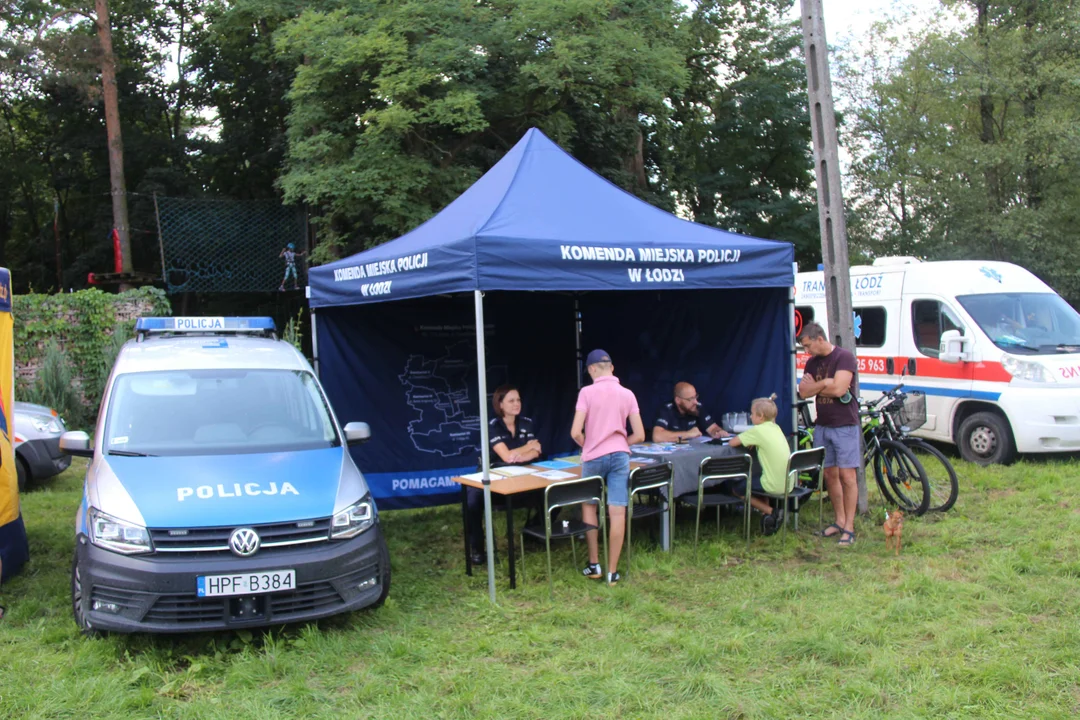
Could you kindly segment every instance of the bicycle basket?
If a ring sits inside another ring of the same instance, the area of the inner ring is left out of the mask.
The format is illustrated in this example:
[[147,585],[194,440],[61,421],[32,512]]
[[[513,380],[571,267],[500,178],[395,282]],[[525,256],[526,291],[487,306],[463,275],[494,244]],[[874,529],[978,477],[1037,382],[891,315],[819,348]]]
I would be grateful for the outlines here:
[[906,427],[908,431],[914,431],[926,424],[926,401],[924,393],[916,391],[906,393],[902,404],[898,403],[888,409],[894,416],[898,425]]

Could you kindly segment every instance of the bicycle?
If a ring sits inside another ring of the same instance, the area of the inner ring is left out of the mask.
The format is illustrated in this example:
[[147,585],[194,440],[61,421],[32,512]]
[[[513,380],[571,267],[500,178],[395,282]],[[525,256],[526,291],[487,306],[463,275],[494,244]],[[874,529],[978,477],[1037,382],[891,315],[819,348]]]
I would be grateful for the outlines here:
[[903,382],[883,394],[894,400],[888,407],[882,418],[886,437],[903,443],[919,460],[927,476],[931,493],[930,511],[945,512],[952,508],[957,500],[959,488],[958,477],[950,461],[940,450],[923,440],[909,435],[926,423],[925,396],[920,393],[908,393],[903,390]]
[[[930,507],[931,495],[928,478],[918,457],[903,443],[888,435],[891,430],[881,418],[889,406],[895,403],[897,399],[884,396],[873,402],[860,402],[864,446],[864,466],[872,466],[876,483],[883,498],[888,502],[915,516],[923,515]],[[813,427],[809,415],[809,401],[804,400],[797,403],[800,415],[797,439],[800,448],[811,447],[813,443]],[[806,487],[816,488],[820,483],[811,477],[805,477],[800,479]]]

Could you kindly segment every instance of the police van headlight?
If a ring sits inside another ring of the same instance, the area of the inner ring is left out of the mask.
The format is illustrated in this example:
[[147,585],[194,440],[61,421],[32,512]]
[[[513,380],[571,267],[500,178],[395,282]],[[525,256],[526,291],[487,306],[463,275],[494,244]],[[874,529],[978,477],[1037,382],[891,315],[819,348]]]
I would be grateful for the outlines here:
[[1057,379],[1049,369],[1041,363],[1034,361],[1024,360],[1005,353],[1001,361],[1003,367],[1015,379],[1035,383],[1056,383]]
[[372,526],[375,521],[375,512],[371,500],[365,499],[334,515],[331,530],[331,539],[348,539],[360,534]]
[[123,554],[133,554],[150,552],[152,548],[150,536],[146,528],[135,524],[120,520],[91,507],[89,512],[91,541],[97,546]]

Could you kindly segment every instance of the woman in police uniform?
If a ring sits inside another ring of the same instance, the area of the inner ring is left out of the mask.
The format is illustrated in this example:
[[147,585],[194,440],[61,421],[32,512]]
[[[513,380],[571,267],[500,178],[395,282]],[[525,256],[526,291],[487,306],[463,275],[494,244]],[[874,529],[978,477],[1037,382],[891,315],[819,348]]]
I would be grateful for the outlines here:
[[[494,391],[492,402],[495,416],[489,423],[489,445],[492,452],[491,467],[529,463],[542,458],[541,443],[536,439],[532,420],[521,415],[522,403],[518,389],[512,385],[502,385]],[[471,487],[466,487],[469,516],[470,552],[472,564],[481,564],[485,562],[483,523],[483,490]]]

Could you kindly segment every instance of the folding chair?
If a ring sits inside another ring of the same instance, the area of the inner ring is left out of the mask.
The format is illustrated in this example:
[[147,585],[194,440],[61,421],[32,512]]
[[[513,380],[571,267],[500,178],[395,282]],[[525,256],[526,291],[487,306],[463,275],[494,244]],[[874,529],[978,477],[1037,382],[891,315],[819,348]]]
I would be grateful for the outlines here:
[[728,493],[721,492],[705,494],[705,486],[720,485],[742,479],[746,480],[749,486],[753,459],[747,454],[738,455],[715,458],[707,457],[702,460],[699,466],[698,488],[696,493],[689,493],[679,496],[678,501],[696,507],[695,540],[695,559],[697,555],[697,548],[699,536],[701,511],[706,507],[716,507],[718,533],[720,526],[720,507],[741,503],[740,499]]
[[[575,567],[577,562],[575,537],[588,531],[599,529],[603,545],[603,558],[607,559],[606,518],[605,513],[604,482],[601,476],[592,476],[583,478],[568,480],[551,484],[544,490],[544,525],[542,529],[538,524],[526,525],[521,532],[522,583],[526,583],[524,535],[545,539],[546,547],[549,587],[549,594],[553,599],[553,585],[551,551],[551,540],[569,537],[571,541]],[[599,527],[576,519],[565,520],[553,530],[551,516],[553,509],[594,502],[598,505]]]
[[[633,520],[661,515],[669,511],[673,492],[673,468],[670,462],[656,464],[639,467],[631,471],[629,478],[629,500],[627,509],[626,538],[627,557],[626,564],[628,574],[631,563],[632,553],[632,532]],[[635,503],[636,494],[639,500],[647,495],[654,501],[650,504]],[[661,496],[658,491],[666,488],[666,494]]]
[[[801,473],[815,471],[822,477],[825,452],[823,447],[795,451],[789,457],[785,479],[785,493],[757,493],[766,497],[783,502],[784,516],[782,532],[783,541],[786,542],[786,534],[789,500],[794,500],[794,507],[791,513],[795,515],[794,530],[798,531],[799,506],[802,501],[813,494],[811,489],[798,485],[798,478]],[[749,512],[747,512],[747,541],[749,547]],[[823,516],[819,507],[819,523]]]

